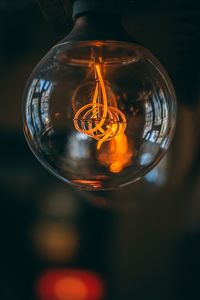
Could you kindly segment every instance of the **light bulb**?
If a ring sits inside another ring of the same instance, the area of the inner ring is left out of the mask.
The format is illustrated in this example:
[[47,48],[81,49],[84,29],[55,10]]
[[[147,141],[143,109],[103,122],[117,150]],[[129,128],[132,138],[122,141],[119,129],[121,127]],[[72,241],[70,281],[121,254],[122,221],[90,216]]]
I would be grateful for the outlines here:
[[168,148],[174,132],[176,113],[176,100],[172,85],[164,69],[149,51],[136,43],[96,40],[98,41],[63,41],[52,48],[50,51],[34,70],[28,82],[24,95],[24,131],[29,144],[32,150],[41,163],[52,173],[65,182],[70,183],[79,188],[93,190],[105,190],[119,187],[138,180],[155,166],[160,160]]
[[29,144],[34,153],[41,163],[52,173],[60,179],[79,188],[91,190],[103,190],[116,188],[138,180],[155,166],[163,156],[168,148],[174,132],[176,113],[176,98],[170,79],[163,68],[150,52],[128,37],[120,24],[118,14],[120,10],[115,0],[100,1],[96,0],[74,0],[73,7],[74,27],[67,37],[51,49],[34,70],[28,82],[24,95],[24,131]]

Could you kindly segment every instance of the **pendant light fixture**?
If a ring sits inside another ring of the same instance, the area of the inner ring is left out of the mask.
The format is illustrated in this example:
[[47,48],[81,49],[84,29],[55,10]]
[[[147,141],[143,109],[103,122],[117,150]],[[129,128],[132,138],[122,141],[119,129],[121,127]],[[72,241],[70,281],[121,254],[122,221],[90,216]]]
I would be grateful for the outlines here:
[[52,48],[36,67],[29,78],[24,94],[24,132],[31,149],[43,166],[61,180],[78,188],[92,190],[104,190],[116,188],[138,180],[155,166],[167,151],[173,136],[176,117],[176,98],[172,84],[166,72],[157,59],[146,49],[127,35],[120,22],[118,11],[117,1],[79,0],[74,2],[73,12],[74,26],[69,35]]

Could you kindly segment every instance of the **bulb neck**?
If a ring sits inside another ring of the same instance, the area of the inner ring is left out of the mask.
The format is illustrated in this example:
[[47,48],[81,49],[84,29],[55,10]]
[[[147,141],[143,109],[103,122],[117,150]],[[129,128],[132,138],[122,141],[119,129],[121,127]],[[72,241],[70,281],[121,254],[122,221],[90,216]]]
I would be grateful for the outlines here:
[[110,12],[96,11],[87,11],[76,17],[73,29],[69,34],[63,41],[80,41],[101,40],[125,41],[130,42],[136,42],[128,36],[122,25],[120,16]]
[[73,18],[74,20],[78,17],[85,14],[85,13],[92,12],[109,12],[111,13],[120,15],[123,9],[123,5],[122,5],[120,0],[74,0],[73,7]]

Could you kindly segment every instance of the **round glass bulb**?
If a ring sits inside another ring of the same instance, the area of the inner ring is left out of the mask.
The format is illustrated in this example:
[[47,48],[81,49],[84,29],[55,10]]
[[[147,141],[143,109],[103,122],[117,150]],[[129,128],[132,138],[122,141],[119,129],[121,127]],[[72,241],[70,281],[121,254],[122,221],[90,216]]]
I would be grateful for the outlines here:
[[28,142],[33,152],[46,169],[65,182],[70,183],[79,188],[91,190],[103,190],[116,188],[133,182],[139,179],[154,167],[160,160],[168,148],[174,132],[176,113],[176,97],[170,80],[162,66],[149,51],[139,45],[125,42],[103,41],[89,41],[85,42],[62,42],[51,49],[36,67],[31,75],[24,93],[24,131]]

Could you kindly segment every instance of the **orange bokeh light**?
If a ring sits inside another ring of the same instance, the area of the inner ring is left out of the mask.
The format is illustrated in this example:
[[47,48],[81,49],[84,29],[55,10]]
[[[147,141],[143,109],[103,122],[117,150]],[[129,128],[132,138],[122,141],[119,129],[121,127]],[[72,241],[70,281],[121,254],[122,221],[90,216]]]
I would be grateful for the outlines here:
[[55,284],[55,289],[54,287],[55,294],[59,300],[65,300],[70,299],[83,300],[87,299],[88,293],[87,287],[86,287],[85,283],[81,280],[75,277],[67,277],[69,278],[64,278],[60,280]]
[[36,287],[39,300],[102,300],[104,293],[104,286],[102,280],[97,275],[92,272],[87,271],[83,270],[65,269],[55,269],[57,270],[52,270],[44,272],[39,278]]

